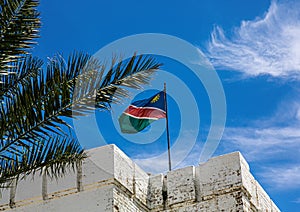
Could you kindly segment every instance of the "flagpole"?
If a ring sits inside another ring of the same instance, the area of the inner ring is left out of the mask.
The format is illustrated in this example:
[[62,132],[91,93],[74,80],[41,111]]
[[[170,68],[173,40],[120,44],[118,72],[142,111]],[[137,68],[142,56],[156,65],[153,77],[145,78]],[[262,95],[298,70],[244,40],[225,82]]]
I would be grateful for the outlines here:
[[170,146],[170,138],[169,134],[168,119],[168,115],[167,102],[166,87],[166,83],[164,83],[164,97],[165,103],[166,119],[166,131],[167,135],[168,151],[168,155],[169,167],[169,171],[171,171],[171,161]]

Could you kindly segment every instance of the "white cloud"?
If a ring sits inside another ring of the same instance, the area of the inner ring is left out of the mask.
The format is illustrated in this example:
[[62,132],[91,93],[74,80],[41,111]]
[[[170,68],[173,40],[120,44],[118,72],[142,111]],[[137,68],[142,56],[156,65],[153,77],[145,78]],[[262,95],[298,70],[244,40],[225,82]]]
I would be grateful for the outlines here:
[[268,159],[274,160],[274,158],[288,157],[292,157],[296,155],[297,159],[300,161],[300,139],[300,121],[299,116],[300,106],[300,102],[296,101],[293,99],[284,101],[280,104],[273,116],[258,120],[254,120],[245,127],[227,127],[224,132],[222,144],[228,150],[233,147],[234,147],[243,153],[248,161],[258,161],[264,159]]
[[[167,171],[168,169],[168,160],[167,156],[163,158],[156,157],[156,155],[151,155],[144,153],[146,154],[141,154],[137,156],[134,160],[141,168],[147,172],[154,174],[163,173]],[[198,165],[201,149],[199,145],[195,145],[193,150],[178,164],[174,167],[175,163],[172,163],[172,169],[178,169],[184,167],[193,165],[196,166]],[[176,155],[181,155],[184,151],[183,149],[182,152],[171,152],[171,158],[173,159],[172,162],[178,156]],[[148,161],[143,159],[148,158]]]
[[299,204],[300,204],[300,198],[299,198],[294,201],[292,202]]
[[300,134],[299,127],[294,126],[282,127],[284,128],[276,127],[262,128],[258,127],[236,128],[229,128],[225,131],[223,143],[225,143],[225,151],[232,151],[232,148],[236,148],[235,150],[241,151],[250,165],[256,164],[257,169],[257,173],[260,178],[262,183],[274,189],[282,190],[293,189],[300,189],[300,167],[299,163],[300,159]]
[[289,1],[279,2],[273,1],[267,13],[262,17],[258,17],[254,20],[250,21],[243,21],[239,27],[235,28],[232,36],[226,36],[222,28],[217,25],[211,34],[211,40],[208,45],[207,50],[207,54],[214,66],[226,69],[239,71],[249,76],[256,76],[262,74],[268,74],[277,77],[281,77],[300,78],[300,3],[295,1]]
[[[184,145],[180,147],[182,148],[171,149],[171,153],[172,169],[177,169],[183,167],[194,165],[198,165],[201,151],[201,147],[202,143],[192,141],[194,138],[193,134],[198,133],[193,130],[185,130],[182,137],[176,140],[176,143],[181,143]],[[134,161],[142,168],[147,172],[154,174],[166,172],[168,169],[168,158],[166,153],[167,149],[163,153],[158,155],[154,154],[143,153],[135,156]],[[188,146],[192,144],[194,146]]]
[[[167,171],[168,169],[168,159],[166,158],[162,160],[158,160],[152,157],[154,156],[152,155],[142,154],[137,157],[139,158],[134,159],[134,162],[138,164],[142,169],[149,173],[154,174],[163,173],[162,169],[163,170]],[[153,158],[152,160],[144,160],[144,158]]]
[[242,128],[237,127],[227,128],[224,134],[223,143],[226,143],[225,148],[229,149],[232,148],[236,148],[244,154],[247,160],[251,162],[256,161],[268,160],[268,159],[276,161],[276,159],[292,157],[299,155],[300,151],[300,134],[299,127],[294,126],[282,127],[275,127],[263,128],[259,127],[250,127]]
[[295,166],[286,167],[268,168],[264,171],[261,175],[265,181],[269,181],[267,182],[272,185],[278,189],[289,189],[293,188],[295,189],[300,188],[300,180],[299,182],[300,176],[300,166],[295,165]]
[[300,103],[294,100],[284,101],[279,106],[276,113],[271,117],[261,120],[257,120],[250,123],[245,127],[230,127],[225,129],[222,143],[223,151],[228,152],[235,150],[241,151],[241,152],[249,163],[250,161],[250,166],[255,164],[257,173],[263,183],[274,189],[284,190],[291,189],[300,189],[300,164],[300,121],[299,119]]

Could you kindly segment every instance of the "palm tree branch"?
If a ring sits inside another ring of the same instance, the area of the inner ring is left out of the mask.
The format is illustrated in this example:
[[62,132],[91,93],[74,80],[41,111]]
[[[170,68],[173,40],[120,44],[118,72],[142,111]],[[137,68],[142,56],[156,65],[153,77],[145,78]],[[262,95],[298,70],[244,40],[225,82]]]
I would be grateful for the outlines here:
[[112,103],[120,103],[122,98],[130,97],[128,91],[121,87],[126,87],[136,89],[141,89],[143,84],[148,84],[151,79],[151,75],[156,71],[157,71],[162,64],[157,63],[154,59],[148,56],[141,55],[137,56],[135,55],[126,62],[120,62],[116,65],[112,65],[103,82],[98,90],[96,100],[96,107],[107,109],[109,109]]
[[24,149],[23,153],[21,156],[8,159],[4,157],[0,157],[0,185],[3,185],[13,178],[20,175],[24,176],[39,171],[43,168],[46,168],[48,175],[51,177],[57,178],[65,173],[66,169],[70,168],[74,168],[77,162],[81,161],[87,157],[85,153],[76,139],[72,138],[59,136],[55,136],[45,141],[41,141],[36,144]]
[[43,60],[33,57],[29,55],[24,58],[25,59],[20,59],[14,63],[13,67],[9,68],[8,72],[12,74],[6,75],[0,75],[0,81],[2,81],[2,83],[0,83],[0,100],[4,98],[4,97],[8,98],[13,96],[16,91],[23,85],[29,82],[33,76],[35,76],[39,75],[43,64]]
[[[61,61],[58,63],[51,63],[48,72],[53,71],[45,77],[34,76],[30,84],[24,85],[22,89],[17,92],[14,99],[8,99],[6,105],[10,106],[5,115],[11,119],[3,119],[7,124],[7,130],[2,133],[2,137],[7,138],[1,142],[0,153],[3,153],[9,149],[13,151],[10,147],[32,145],[45,136],[49,136],[50,131],[55,133],[64,132],[59,125],[70,126],[59,117],[74,117],[74,115],[82,115],[96,108],[91,106],[92,102],[95,107],[95,89],[101,84],[100,92],[101,92],[102,98],[96,102],[101,105],[115,103],[119,99],[127,94],[123,88],[115,90],[123,84],[128,87],[137,88],[139,83],[147,83],[150,75],[158,68],[160,64],[155,63],[153,59],[146,57],[147,58],[133,56],[128,63],[121,62],[115,66],[117,69],[111,68],[108,73],[100,84],[99,72],[91,70],[78,76],[79,84],[83,81],[79,89],[80,95],[74,97],[72,96],[75,84],[71,76],[68,82],[66,72],[60,72],[63,68]],[[84,63],[75,63],[80,65],[75,66],[74,71],[79,69],[83,71]],[[77,71],[79,75],[82,72]],[[137,82],[132,81],[137,80]]]
[[[64,134],[64,132],[60,125],[70,127],[67,123],[58,116],[72,117],[72,91],[75,84],[76,77],[82,73],[83,69],[89,61],[89,56],[84,54],[74,54],[69,57],[68,64],[62,58],[58,59],[52,60],[48,66],[48,71],[47,76],[41,75],[36,75],[31,77],[31,81],[23,85],[21,90],[17,90],[13,99],[6,99],[6,109],[2,106],[0,109],[0,126],[4,126],[0,128],[0,152],[1,154],[16,146],[25,146],[29,143],[33,144],[44,136],[48,136],[52,133],[56,134],[59,133]],[[80,115],[77,110],[76,115]],[[97,64],[96,62],[91,64]]]
[[23,54],[27,54],[27,49],[31,48],[32,44],[35,44],[32,40],[38,37],[38,30],[37,30],[40,26],[39,14],[36,9],[38,5],[38,0],[6,0],[0,2],[1,11],[0,12],[0,74],[8,74],[7,68],[12,67],[11,63],[18,60]]

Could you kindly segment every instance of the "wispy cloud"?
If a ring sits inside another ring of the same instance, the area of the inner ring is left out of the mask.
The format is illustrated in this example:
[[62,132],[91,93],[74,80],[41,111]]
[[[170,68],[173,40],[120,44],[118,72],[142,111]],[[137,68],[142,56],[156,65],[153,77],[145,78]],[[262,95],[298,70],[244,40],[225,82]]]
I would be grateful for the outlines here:
[[262,74],[268,74],[277,77],[287,77],[300,79],[300,2],[294,1],[284,1],[280,2],[273,1],[269,9],[263,17],[258,17],[254,20],[248,21],[242,21],[240,26],[234,30],[231,36],[227,36],[222,27],[216,26],[211,35],[211,40],[208,45],[207,50],[207,54],[215,67],[219,68],[239,71],[248,76],[256,76]]
[[222,143],[223,151],[227,152],[229,151],[236,150],[240,150],[250,164],[255,164],[259,168],[257,173],[265,184],[272,185],[272,188],[281,189],[300,188],[300,164],[299,166],[300,158],[300,121],[299,116],[300,106],[299,102],[293,101],[285,101],[285,104],[280,105],[277,112],[273,116],[268,119],[258,120],[254,121],[245,127],[228,127],[225,131]]
[[[186,130],[183,132],[183,136],[177,139],[175,143],[179,143],[179,148],[171,149],[172,168],[177,169],[183,167],[194,165],[198,165],[201,151],[201,147],[203,143],[193,141],[194,137],[193,134],[198,132],[194,130]],[[163,154],[157,155],[146,153],[148,152],[141,153],[135,156],[134,161],[142,168],[146,171],[154,174],[166,172],[168,169],[168,162],[167,149]],[[173,146],[177,144],[174,143]]]
[[266,181],[278,189],[288,189],[292,188],[296,189],[300,188],[300,180],[299,182],[300,176],[300,166],[295,165],[295,166],[286,167],[268,168],[262,173],[261,174]]
[[297,199],[292,202],[299,204],[300,204],[300,198]]
[[[295,99],[282,101],[274,114],[270,117],[252,121],[245,127],[235,126],[226,128],[223,137],[224,142],[229,149],[232,146],[238,147],[246,156],[247,160],[253,161],[262,159],[263,158],[274,158],[275,155],[290,152],[297,154],[300,153],[300,113],[300,102],[295,100],[299,97],[295,97]],[[292,156],[292,154],[288,154],[288,156]]]
[[[150,155],[145,153],[146,154],[141,154],[137,156],[134,160],[134,161],[146,171],[153,174],[163,173],[167,171],[168,169],[168,159],[167,157],[161,158],[159,158],[154,155]],[[201,148],[199,144],[196,144],[191,152],[178,164],[174,167],[173,165],[172,169],[177,169],[182,168],[188,166],[192,166],[192,165],[196,166],[198,165],[201,151]],[[171,152],[171,157],[172,155],[173,159],[178,155],[182,154],[183,153],[176,151],[178,152]],[[144,158],[149,158],[148,160],[144,160]],[[184,150],[181,151],[184,152]]]
[[268,160],[285,159],[296,156],[300,154],[300,134],[299,127],[291,126],[283,128],[277,127],[264,128],[256,127],[237,128],[239,127],[226,128],[224,136],[223,143],[227,143],[226,144],[225,148],[236,148],[244,154],[248,161],[257,161]]
[[226,143],[225,147],[225,151],[230,151],[234,147],[244,155],[248,162],[258,168],[256,173],[262,183],[274,189],[282,190],[293,189],[300,189],[300,167],[299,163],[300,159],[300,135],[299,128],[292,127],[278,128],[272,128],[262,129],[251,127],[253,128],[230,128],[225,134],[224,143]]

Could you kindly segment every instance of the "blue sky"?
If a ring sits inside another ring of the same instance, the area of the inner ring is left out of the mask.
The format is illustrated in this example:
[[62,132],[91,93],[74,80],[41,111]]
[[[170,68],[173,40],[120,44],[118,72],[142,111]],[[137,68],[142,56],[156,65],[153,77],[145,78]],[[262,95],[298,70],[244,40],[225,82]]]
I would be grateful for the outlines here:
[[[300,6],[296,1],[247,0],[218,0],[160,1],[154,0],[149,2],[135,1],[99,1],[87,0],[83,2],[76,0],[53,1],[41,1],[40,9],[42,19],[41,38],[32,53],[46,59],[59,52],[67,55],[74,50],[78,50],[94,54],[105,45],[127,36],[143,33],[160,33],[175,36],[188,42],[201,50],[215,68],[224,89],[227,107],[225,131],[214,156],[239,150],[249,163],[252,172],[282,211],[297,211],[300,207],[300,103],[299,99],[300,81]],[[177,166],[196,165],[211,124],[211,104],[208,93],[195,74],[184,65],[173,59],[156,55],[157,60],[164,63],[163,70],[155,75],[152,85],[145,87],[145,92],[138,95],[141,91],[132,91],[132,98],[142,98],[162,88],[162,81],[166,81],[170,90],[169,99],[170,125],[172,142],[193,140],[188,156]],[[82,145],[87,148],[94,147],[108,143],[115,143],[124,151],[146,169],[153,172],[165,168],[166,161],[154,160],[149,164],[141,159],[155,156],[165,152],[164,128],[164,120],[157,121],[146,133],[124,138],[119,132],[116,120],[120,113],[129,103],[129,99],[119,106],[114,106],[112,112],[96,113],[97,126],[105,142],[101,142],[89,132],[89,126],[84,128],[84,134],[88,141]],[[181,82],[189,88],[195,102],[189,102],[188,96],[181,96],[176,82]],[[184,118],[179,113],[187,114]],[[183,109],[188,105],[191,109]],[[183,119],[189,117],[189,122]],[[180,99],[186,103],[181,104]]]

